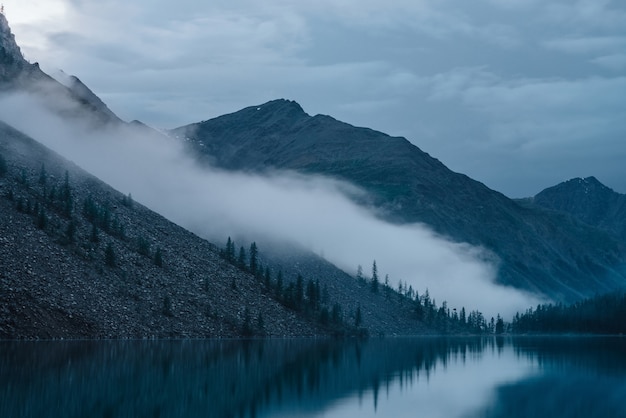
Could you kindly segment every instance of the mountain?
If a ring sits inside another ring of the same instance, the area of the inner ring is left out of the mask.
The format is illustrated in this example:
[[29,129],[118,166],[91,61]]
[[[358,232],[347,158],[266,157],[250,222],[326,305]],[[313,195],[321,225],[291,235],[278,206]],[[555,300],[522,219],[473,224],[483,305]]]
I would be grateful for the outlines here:
[[177,226],[118,192],[41,145],[0,122],[0,158],[3,166],[0,181],[0,338],[119,338],[241,336],[245,308],[254,320],[260,315],[264,318],[263,333],[278,335],[309,335],[326,332],[314,324],[301,318],[270,298],[259,297],[263,292],[260,284],[249,274],[225,262],[215,246]]
[[13,80],[23,73],[35,68],[24,59],[20,49],[15,40],[4,14],[0,13],[0,83],[7,82]]
[[625,245],[611,235],[569,217],[521,205],[503,195],[464,175],[453,172],[404,138],[391,136],[370,129],[355,127],[324,115],[309,116],[295,101],[276,100],[260,105],[248,107],[237,112],[172,130],[170,134],[185,141],[200,161],[226,169],[257,172],[274,169],[286,169],[308,174],[318,174],[348,181],[369,192],[370,199],[359,203],[375,207],[385,219],[400,224],[418,222],[426,224],[440,234],[458,242],[465,242],[486,248],[500,259],[498,282],[538,293],[560,301],[574,301],[583,297],[626,286],[623,264],[626,259]]
[[[356,280],[325,260],[307,251],[275,244],[267,250],[261,249],[257,262],[266,269],[254,271],[247,263],[226,256],[224,250],[179,227],[127,197],[4,122],[0,114],[0,299],[0,338],[110,338],[250,336],[297,336],[343,334],[411,334],[463,330],[467,325],[437,313],[437,307],[429,300],[422,306],[408,288],[402,295],[382,284],[377,292],[364,280]],[[78,78],[60,73],[54,79],[23,58],[4,16],[0,16],[1,29],[0,70],[0,97],[27,95],[59,116],[71,127],[87,127],[123,137],[152,139],[163,134],[137,121],[124,123]],[[39,112],[23,114],[36,124]]]
[[[431,333],[442,324],[426,324],[416,313],[416,303],[386,288],[372,293],[369,283],[358,281],[313,254],[292,252],[283,262],[294,264],[309,274],[300,280],[286,268],[279,287],[278,270],[264,270],[252,275],[247,258],[242,263],[225,259],[223,250],[176,225],[122,194],[27,136],[0,121],[0,338],[137,338],[162,337],[310,336],[341,333],[408,334]],[[265,265],[264,251],[260,249],[258,263]]]
[[37,63],[32,64],[25,60],[4,15],[0,13],[0,93],[7,94],[11,93],[20,94],[27,94],[48,109],[64,117],[73,119],[97,127],[107,124],[123,124],[122,120],[117,117],[103,102],[76,77],[68,77],[66,85],[61,83],[41,70]]
[[618,193],[603,184],[594,177],[575,178],[546,189],[542,191],[529,200],[536,206],[567,213],[587,224],[611,233],[626,242],[626,195]]

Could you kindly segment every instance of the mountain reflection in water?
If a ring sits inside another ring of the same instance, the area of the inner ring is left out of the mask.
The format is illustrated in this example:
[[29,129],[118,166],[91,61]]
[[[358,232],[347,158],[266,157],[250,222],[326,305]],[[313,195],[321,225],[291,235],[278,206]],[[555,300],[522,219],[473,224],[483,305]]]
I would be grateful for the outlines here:
[[0,342],[0,417],[307,417],[480,417],[581,416],[626,417],[626,340],[622,338],[438,338],[433,337],[359,340],[229,340],[21,342]]

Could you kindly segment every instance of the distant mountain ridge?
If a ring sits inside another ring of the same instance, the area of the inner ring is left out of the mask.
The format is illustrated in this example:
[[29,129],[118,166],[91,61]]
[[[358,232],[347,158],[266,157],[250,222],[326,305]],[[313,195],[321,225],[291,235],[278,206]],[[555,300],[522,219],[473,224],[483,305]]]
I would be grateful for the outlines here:
[[614,234],[626,243],[626,195],[618,193],[603,184],[594,177],[575,178],[546,189],[534,196],[531,200],[533,204],[545,208],[565,212],[590,225]]
[[558,300],[567,301],[624,286],[626,282],[623,266],[626,256],[625,246],[612,236],[573,219],[520,205],[503,195],[464,175],[453,172],[404,138],[390,136],[370,129],[354,127],[324,115],[309,116],[296,102],[281,99],[243,109],[237,112],[171,130],[173,135],[185,141],[200,160],[230,170],[255,171],[286,169],[308,174],[317,174],[346,180],[368,191],[373,200],[359,203],[375,206],[387,220],[400,223],[421,222],[427,224],[438,233],[455,241],[481,246],[495,253],[501,261],[498,279],[500,283],[543,294]]

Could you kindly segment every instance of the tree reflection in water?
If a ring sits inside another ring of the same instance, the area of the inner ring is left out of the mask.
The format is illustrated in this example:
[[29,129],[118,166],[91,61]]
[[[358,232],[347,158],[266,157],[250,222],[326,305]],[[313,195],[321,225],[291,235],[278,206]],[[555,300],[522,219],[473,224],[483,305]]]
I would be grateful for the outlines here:
[[[264,417],[287,416],[350,416],[357,411],[360,416],[380,415],[413,416],[420,410],[432,414],[443,411],[450,416],[515,416],[516,411],[550,410],[549,405],[540,405],[547,393],[557,399],[567,396],[573,388],[557,384],[565,373],[575,373],[579,384],[581,375],[597,388],[604,387],[600,379],[588,380],[594,374],[610,384],[626,393],[623,344],[589,346],[555,342],[527,339],[507,341],[501,338],[431,338],[349,340],[236,340],[21,342],[0,342],[0,416],[13,417]],[[528,404],[530,409],[508,407]],[[525,397],[533,397],[532,402],[524,402]],[[604,412],[617,412],[613,406]],[[426,394],[433,400],[429,406]],[[546,387],[556,388],[552,394]],[[414,404],[419,400],[419,410]]]

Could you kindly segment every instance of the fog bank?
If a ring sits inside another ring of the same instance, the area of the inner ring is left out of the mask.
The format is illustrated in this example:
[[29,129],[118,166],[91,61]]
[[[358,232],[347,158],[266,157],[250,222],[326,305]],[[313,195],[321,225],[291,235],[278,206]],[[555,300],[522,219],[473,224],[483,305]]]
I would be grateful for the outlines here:
[[511,315],[537,303],[537,299],[514,289],[494,284],[497,266],[491,257],[478,248],[447,241],[422,224],[396,225],[379,220],[374,214],[352,202],[346,194],[365,193],[350,184],[327,178],[278,171],[263,175],[236,173],[198,166],[184,151],[181,143],[167,136],[132,127],[113,127],[96,130],[86,124],[65,121],[47,111],[30,96],[22,94],[0,99],[0,118],[71,160],[117,189],[180,225],[220,245],[230,236],[245,237],[262,245],[263,240],[287,241],[299,244],[319,254],[353,276],[361,264],[366,276],[370,276],[372,261],[376,260],[381,281],[388,274],[393,288],[401,280],[421,293],[427,288],[439,304],[446,299],[449,308],[479,309],[489,318],[499,313],[510,319]]

